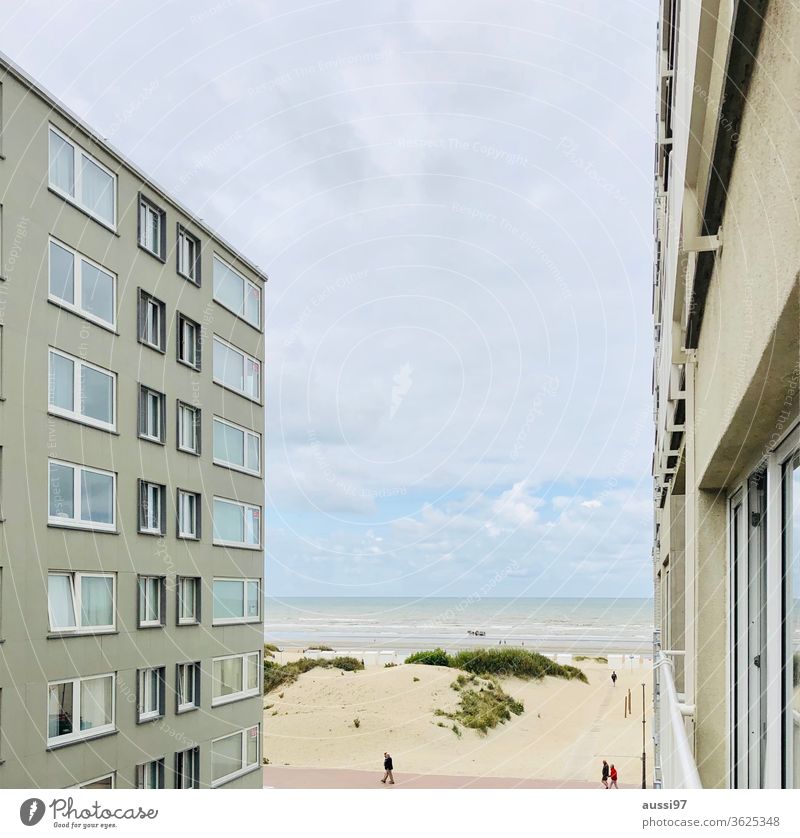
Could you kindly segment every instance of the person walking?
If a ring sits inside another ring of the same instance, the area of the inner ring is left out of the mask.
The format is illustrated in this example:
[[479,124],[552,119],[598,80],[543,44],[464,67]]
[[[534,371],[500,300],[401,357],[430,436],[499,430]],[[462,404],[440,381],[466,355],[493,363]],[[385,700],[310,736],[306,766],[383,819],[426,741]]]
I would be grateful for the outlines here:
[[617,678],[618,677],[615,670],[612,670],[611,678],[613,686],[617,685],[616,684]]
[[381,782],[386,784],[388,777],[389,784],[395,784],[393,777],[393,763],[391,755],[386,751],[384,754],[384,765],[385,773]]
[[617,783],[618,777],[618,773],[614,765],[615,764],[611,764],[610,769],[610,788],[618,789],[618,785]]
[[602,772],[601,781],[604,788],[608,789],[609,787],[608,783],[610,771],[608,762],[604,758],[602,766]]

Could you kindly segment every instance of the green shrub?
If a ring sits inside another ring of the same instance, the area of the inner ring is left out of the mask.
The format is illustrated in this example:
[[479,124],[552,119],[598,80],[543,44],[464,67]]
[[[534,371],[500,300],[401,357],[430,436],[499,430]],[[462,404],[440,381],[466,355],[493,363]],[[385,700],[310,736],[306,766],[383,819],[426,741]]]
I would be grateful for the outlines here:
[[264,653],[265,657],[274,657],[274,653],[278,652],[281,650],[273,644],[268,643],[264,643]]
[[335,668],[346,671],[356,671],[365,669],[363,663],[352,657],[344,656],[328,660],[302,658],[296,661],[282,665],[278,664],[271,660],[264,659],[264,692],[268,693],[282,686],[293,683],[302,674],[316,668]]
[[430,651],[417,652],[406,658],[405,663],[414,663],[427,665],[450,666],[450,659],[447,653],[439,647],[437,649]]
[[306,647],[306,651],[334,651],[332,648],[326,645],[313,645]]
[[[445,716],[460,723],[465,727],[476,730],[485,735],[488,730],[511,719],[512,714],[521,715],[524,710],[524,705],[506,693],[498,686],[494,685],[492,690],[486,689],[483,685],[477,690],[473,688],[461,690],[459,704],[456,710],[451,713],[440,712]],[[456,725],[452,727],[455,731]]]
[[360,728],[360,724],[361,724],[360,720],[357,716],[353,721],[353,725],[356,729]]
[[559,677],[569,680],[576,679],[589,683],[583,671],[575,667],[561,665],[538,653],[514,647],[506,649],[482,649],[462,651],[450,658],[450,666],[481,676],[494,675],[500,677],[517,677],[525,680],[536,679],[540,680],[546,676]]

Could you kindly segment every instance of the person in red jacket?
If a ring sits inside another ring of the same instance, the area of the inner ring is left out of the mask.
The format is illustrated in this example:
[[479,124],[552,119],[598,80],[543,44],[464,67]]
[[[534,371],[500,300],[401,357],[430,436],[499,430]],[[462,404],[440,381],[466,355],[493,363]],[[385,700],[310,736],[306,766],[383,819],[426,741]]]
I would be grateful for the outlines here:
[[609,788],[618,788],[617,779],[618,781],[618,773],[614,765],[615,764],[611,764],[610,769],[610,784]]

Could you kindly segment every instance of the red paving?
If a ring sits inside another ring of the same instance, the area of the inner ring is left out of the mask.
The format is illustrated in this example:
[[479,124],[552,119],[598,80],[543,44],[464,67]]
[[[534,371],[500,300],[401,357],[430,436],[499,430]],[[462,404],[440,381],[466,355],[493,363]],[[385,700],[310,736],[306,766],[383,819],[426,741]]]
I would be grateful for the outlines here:
[[382,772],[347,769],[300,768],[281,766],[265,766],[263,770],[265,788],[290,789],[353,789],[372,788],[384,790],[388,788],[442,789],[469,788],[501,789],[512,788],[541,789],[570,788],[600,788],[600,784],[563,780],[535,780],[515,778],[447,775],[426,775],[395,772],[395,787],[381,785]]

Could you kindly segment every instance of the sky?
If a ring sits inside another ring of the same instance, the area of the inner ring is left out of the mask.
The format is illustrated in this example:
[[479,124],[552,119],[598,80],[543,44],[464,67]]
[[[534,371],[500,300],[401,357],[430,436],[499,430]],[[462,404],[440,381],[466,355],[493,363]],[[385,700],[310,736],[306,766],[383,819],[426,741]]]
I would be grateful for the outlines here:
[[0,20],[0,48],[269,275],[266,292],[265,589],[275,596],[650,596],[652,523],[651,286],[656,0],[511,0],[169,1],[19,0]]

